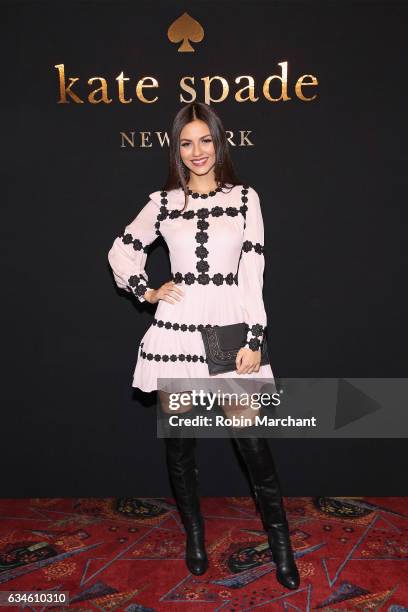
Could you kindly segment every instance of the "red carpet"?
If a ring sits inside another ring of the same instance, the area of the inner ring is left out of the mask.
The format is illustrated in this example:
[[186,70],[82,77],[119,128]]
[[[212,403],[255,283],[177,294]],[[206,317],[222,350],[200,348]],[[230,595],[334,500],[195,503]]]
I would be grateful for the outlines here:
[[[206,519],[206,538],[210,564],[208,572],[200,577],[192,577],[184,563],[184,535],[172,499],[118,498],[40,499],[0,500],[1,529],[0,536],[0,591],[69,591],[71,602],[69,607],[56,606],[57,610],[72,609],[85,611],[122,610],[129,612],[184,610],[202,611],[283,610],[366,611],[408,612],[408,498],[385,497],[381,498],[284,498],[302,585],[295,591],[286,590],[276,581],[265,534],[251,498],[201,498],[203,513]],[[8,609],[40,610],[46,607],[8,607]]]

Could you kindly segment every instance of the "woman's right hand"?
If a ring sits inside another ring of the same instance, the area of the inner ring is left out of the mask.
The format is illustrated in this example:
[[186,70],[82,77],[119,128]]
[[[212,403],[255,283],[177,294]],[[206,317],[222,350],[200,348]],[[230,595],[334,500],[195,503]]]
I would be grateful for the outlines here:
[[147,301],[152,304],[156,304],[159,300],[163,300],[171,304],[174,304],[178,301],[180,301],[181,297],[184,293],[176,284],[175,282],[171,280],[163,284],[160,288],[146,292],[144,296]]

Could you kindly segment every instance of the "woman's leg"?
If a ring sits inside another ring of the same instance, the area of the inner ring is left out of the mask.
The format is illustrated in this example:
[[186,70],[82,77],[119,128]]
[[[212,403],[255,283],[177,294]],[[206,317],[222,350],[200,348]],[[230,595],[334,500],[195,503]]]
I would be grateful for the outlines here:
[[182,394],[185,399],[189,391],[180,392],[180,394],[172,393],[171,394],[162,390],[158,390],[158,393],[160,401],[160,406],[162,411],[167,414],[176,414],[190,412],[192,408],[191,400],[187,405],[181,405],[177,410],[171,409],[169,396],[171,395],[174,399],[176,395],[180,395]]
[[[205,545],[204,520],[201,513],[198,492],[198,469],[196,465],[194,449],[196,441],[194,437],[190,438],[180,435],[180,429],[176,427],[175,437],[165,438],[166,452],[166,460],[171,484],[174,492],[174,496],[186,534],[186,564],[191,573],[198,575],[202,574],[208,569],[208,560]],[[169,394],[163,391],[158,391],[161,409],[167,414],[176,412],[170,410],[169,399]],[[186,406],[182,406],[176,413],[187,413],[191,411],[191,403]]]
[[220,404],[226,418],[236,417],[245,424],[241,426],[238,424],[234,426],[234,429],[242,429],[242,427],[248,427],[254,424],[256,416],[260,414],[259,408],[253,408],[250,406],[245,405],[241,405],[237,402],[231,397],[229,402],[226,398],[224,404]]
[[[257,506],[260,512],[264,528],[267,533],[269,544],[276,567],[276,576],[279,582],[284,586],[291,589],[296,589],[299,585],[300,579],[294,558],[290,540],[289,530],[281,492],[281,488],[272,454],[267,439],[257,435],[257,428],[254,424],[247,427],[239,427],[240,436],[234,436],[233,430],[233,438],[237,448],[246,466],[255,495]],[[224,412],[229,416],[242,413],[242,408],[231,405],[224,408]],[[251,413],[245,416],[257,415],[257,411],[251,409]],[[246,433],[251,437],[244,437]]]

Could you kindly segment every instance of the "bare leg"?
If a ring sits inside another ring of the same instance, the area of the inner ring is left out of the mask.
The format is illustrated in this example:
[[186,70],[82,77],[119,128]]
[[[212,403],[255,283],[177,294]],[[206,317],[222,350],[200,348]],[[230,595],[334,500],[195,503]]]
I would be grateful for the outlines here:
[[240,421],[233,427],[238,428],[248,427],[254,425],[255,421],[255,417],[260,414],[260,409],[245,405],[241,405],[232,398],[229,402],[227,397],[227,399],[224,404],[220,404],[221,408],[222,408],[224,413],[227,418],[237,417]]
[[[181,392],[177,394],[171,393],[171,394],[162,390],[158,390],[158,393],[160,401],[160,406],[162,411],[167,414],[179,414],[188,412],[192,410],[191,396],[189,391]],[[176,411],[171,409],[170,394],[172,397],[172,399],[177,399],[177,403],[179,406]],[[187,399],[187,393],[190,397],[189,403],[185,404],[185,400],[183,401],[183,405],[181,405],[179,399],[182,392],[183,398]]]

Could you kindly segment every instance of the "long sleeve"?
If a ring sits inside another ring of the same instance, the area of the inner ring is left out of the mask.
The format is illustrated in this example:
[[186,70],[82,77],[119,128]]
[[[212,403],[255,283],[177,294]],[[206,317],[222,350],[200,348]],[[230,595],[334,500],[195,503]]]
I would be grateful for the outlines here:
[[151,289],[148,285],[148,276],[145,270],[147,255],[147,247],[157,238],[159,233],[156,229],[156,223],[159,213],[159,204],[151,199],[153,194],[150,194],[150,199],[131,223],[127,225],[121,234],[115,239],[111,248],[108,253],[108,260],[113,272],[116,284],[121,288],[133,293],[140,302],[145,302],[144,294]]
[[249,186],[246,219],[238,273],[238,285],[243,306],[245,321],[249,328],[247,333],[246,346],[255,351],[260,348],[267,322],[267,318],[263,300],[263,277],[265,264],[264,255],[264,227],[262,213],[258,194],[253,188]]

